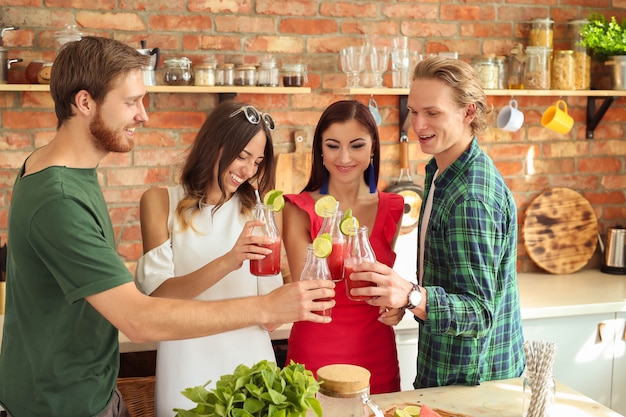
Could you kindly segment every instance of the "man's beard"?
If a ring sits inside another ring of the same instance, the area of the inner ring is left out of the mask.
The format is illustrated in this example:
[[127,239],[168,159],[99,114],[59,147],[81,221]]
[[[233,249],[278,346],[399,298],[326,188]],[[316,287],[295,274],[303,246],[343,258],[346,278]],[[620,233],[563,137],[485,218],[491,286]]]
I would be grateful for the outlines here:
[[125,140],[123,136],[118,134],[107,126],[103,118],[102,117],[99,108],[96,115],[89,125],[91,135],[95,138],[96,145],[98,148],[108,152],[115,152],[122,153],[129,152],[134,146],[134,141],[130,139]]

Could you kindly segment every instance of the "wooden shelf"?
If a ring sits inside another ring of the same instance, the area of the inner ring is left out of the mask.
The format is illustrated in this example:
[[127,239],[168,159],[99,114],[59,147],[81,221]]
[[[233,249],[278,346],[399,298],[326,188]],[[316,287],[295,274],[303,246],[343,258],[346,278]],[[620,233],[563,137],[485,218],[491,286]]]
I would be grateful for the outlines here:
[[[602,97],[610,97],[626,96],[626,90],[530,90],[526,89],[520,90],[493,90],[485,89],[486,96],[576,96],[589,97],[587,96]],[[348,88],[334,89],[333,93],[338,94],[361,95],[409,95],[409,89],[395,88],[375,88],[358,87],[354,88]]]
[[[239,93],[262,94],[300,94],[311,93],[311,87],[268,87],[246,86],[216,86],[212,87],[198,86],[180,86],[159,85],[155,86],[147,86],[146,89],[149,92],[168,93]],[[0,84],[0,91],[49,91],[49,85],[35,84]]]

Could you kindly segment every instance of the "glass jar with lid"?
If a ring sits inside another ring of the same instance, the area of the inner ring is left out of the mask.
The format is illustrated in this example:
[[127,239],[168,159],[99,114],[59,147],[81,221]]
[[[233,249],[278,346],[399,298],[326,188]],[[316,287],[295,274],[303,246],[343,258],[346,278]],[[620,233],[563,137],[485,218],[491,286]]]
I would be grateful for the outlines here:
[[195,85],[202,86],[216,86],[216,76],[217,62],[213,59],[206,59],[203,63],[196,65],[194,71]]
[[318,369],[317,374],[317,378],[321,385],[319,391],[315,394],[322,408],[324,417],[366,417],[370,415],[381,415],[383,414],[379,407],[372,401],[369,394],[370,390],[370,381],[371,373],[366,369],[359,366],[348,364],[334,364],[324,366]]
[[529,46],[537,46],[546,47],[552,49],[553,47],[554,29],[553,31],[554,20],[547,18],[536,18],[531,21],[531,27],[529,37]]
[[255,65],[247,64],[240,64],[235,67],[234,85],[239,86],[255,86],[257,81],[257,71]]
[[576,78],[575,75],[575,65],[574,50],[558,50],[553,52],[551,72],[551,89],[560,90],[574,90]]
[[590,78],[591,56],[585,47],[579,44],[582,40],[581,32],[582,28],[589,21],[586,19],[579,19],[568,22],[568,38],[571,44],[571,48],[574,52],[575,68],[575,90],[585,90],[590,89]]
[[77,29],[77,25],[73,24],[66,24],[63,31],[54,32],[55,51],[57,55],[63,45],[69,42],[78,41],[82,39],[83,34]]
[[536,46],[528,46],[525,51],[526,55],[526,60],[524,72],[524,87],[528,89],[542,89],[546,90],[550,88],[551,49],[546,47]]
[[299,63],[284,63],[281,69],[282,79],[282,83],[284,87],[300,87],[308,83],[307,74],[307,68],[305,64]]
[[482,87],[485,89],[497,89],[499,84],[499,72],[498,62],[495,55],[481,55],[473,58],[472,63]]
[[218,66],[216,70],[216,85],[221,86],[234,86],[234,64],[230,63],[225,63]]
[[257,72],[257,86],[278,86],[279,82],[279,72],[276,61],[271,55],[267,55],[261,60],[259,68]]
[[164,61],[165,67],[164,78],[165,84],[176,86],[189,86],[194,84],[194,78],[190,59],[186,57],[179,58],[169,58]]

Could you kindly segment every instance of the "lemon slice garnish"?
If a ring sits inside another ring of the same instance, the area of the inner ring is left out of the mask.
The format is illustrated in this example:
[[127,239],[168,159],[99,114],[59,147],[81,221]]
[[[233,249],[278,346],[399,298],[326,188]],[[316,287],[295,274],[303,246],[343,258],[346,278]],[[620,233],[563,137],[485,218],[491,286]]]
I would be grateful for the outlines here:
[[338,207],[337,200],[331,195],[325,195],[316,201],[314,208],[316,214],[321,217],[330,217],[330,213],[335,213]]
[[348,217],[344,216],[339,226],[340,230],[344,235],[349,236],[355,236],[358,230],[360,225],[358,219],[352,216]]
[[267,192],[264,197],[263,202],[266,206],[269,206],[272,211],[277,212],[281,211],[284,207],[285,202],[283,195],[283,191],[273,189]]
[[321,258],[327,258],[332,251],[332,239],[330,233],[324,233],[314,239],[312,243],[313,252],[316,257]]

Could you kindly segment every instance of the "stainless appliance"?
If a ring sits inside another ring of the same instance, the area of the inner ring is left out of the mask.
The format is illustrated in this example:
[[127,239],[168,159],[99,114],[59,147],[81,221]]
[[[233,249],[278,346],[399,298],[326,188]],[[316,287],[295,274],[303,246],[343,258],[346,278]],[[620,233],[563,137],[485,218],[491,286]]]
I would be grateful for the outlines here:
[[141,49],[136,50],[142,54],[150,56],[150,65],[143,68],[143,78],[145,86],[155,86],[156,84],[155,70],[156,70],[159,61],[160,55],[160,48],[146,49],[146,40],[141,40]]
[[603,253],[603,261],[601,267],[602,272],[613,274],[626,274],[626,228],[618,224],[617,226],[610,228],[607,235],[606,245],[603,245],[600,239],[600,246]]

